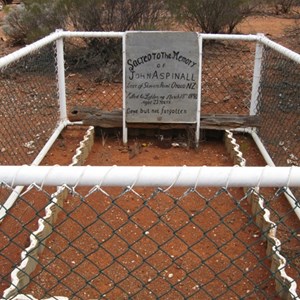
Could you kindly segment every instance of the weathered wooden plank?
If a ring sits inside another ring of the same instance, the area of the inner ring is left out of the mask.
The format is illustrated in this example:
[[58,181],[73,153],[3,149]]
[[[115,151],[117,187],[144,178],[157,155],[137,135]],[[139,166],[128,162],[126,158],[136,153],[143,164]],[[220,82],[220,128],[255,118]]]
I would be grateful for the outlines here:
[[[99,127],[106,128],[118,128],[122,127],[122,110],[104,111],[94,107],[89,107],[75,106],[71,111],[69,115],[69,121],[82,121],[86,125]],[[225,129],[249,127],[259,127],[259,117],[257,116],[226,115],[215,115],[201,115],[201,128],[214,129]],[[169,124],[147,123],[128,123],[127,126],[131,128],[152,128],[169,129],[184,128],[194,126],[189,124],[175,124],[167,123]]]

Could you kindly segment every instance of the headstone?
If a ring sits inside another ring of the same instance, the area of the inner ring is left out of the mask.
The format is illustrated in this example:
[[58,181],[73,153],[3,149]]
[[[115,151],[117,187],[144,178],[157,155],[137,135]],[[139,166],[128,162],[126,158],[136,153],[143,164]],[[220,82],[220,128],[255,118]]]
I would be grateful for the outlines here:
[[197,33],[187,32],[128,32],[126,35],[126,56],[125,79],[125,97],[126,122],[166,123],[196,123],[196,119],[198,92],[199,54],[198,38]]

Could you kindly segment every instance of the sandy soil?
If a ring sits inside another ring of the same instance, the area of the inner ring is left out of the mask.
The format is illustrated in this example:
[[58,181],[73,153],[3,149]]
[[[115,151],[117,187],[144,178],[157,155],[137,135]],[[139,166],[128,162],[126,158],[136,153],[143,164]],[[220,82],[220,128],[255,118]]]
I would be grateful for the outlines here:
[[[215,190],[200,191],[213,202],[208,204],[193,193],[185,199],[180,198],[184,190],[174,190],[171,197],[165,194],[152,198],[149,202],[145,201],[152,191],[145,189],[138,189],[138,194],[129,192],[120,197],[110,198],[101,193],[96,193],[84,201],[79,197],[69,195],[58,221],[54,232],[49,239],[45,250],[40,258],[43,268],[40,266],[34,271],[35,281],[26,288],[25,292],[41,298],[49,295],[42,290],[47,288],[48,294],[55,295],[74,296],[81,299],[98,298],[100,294],[108,299],[126,299],[130,293],[136,293],[135,299],[154,299],[168,291],[163,299],[182,299],[187,296],[193,299],[207,299],[218,296],[222,299],[236,299],[240,298],[259,299],[274,299],[275,283],[270,278],[270,260],[265,260],[266,243],[254,223],[247,222],[251,213],[251,208],[246,200],[238,204],[224,193],[214,199]],[[109,138],[99,134],[86,164],[97,165],[232,165],[233,163],[222,142],[214,139],[204,138],[198,151],[185,146],[177,147],[162,145],[157,138],[140,137],[137,146],[136,139],[131,139],[128,148],[123,148],[119,135]],[[8,285],[10,271],[19,259],[21,251],[28,245],[30,232],[36,228],[38,218],[44,215],[43,208],[49,200],[45,194],[32,190],[25,195],[13,209],[10,216],[1,225],[2,232],[6,232],[7,236],[0,236],[0,244],[4,248],[0,270],[3,280],[0,285],[0,294]],[[255,16],[247,18],[236,30],[242,33],[264,33],[271,38],[285,41],[288,37],[285,31],[295,24],[295,20],[270,16]],[[42,164],[52,164],[68,165],[83,134],[83,128],[72,127],[65,130],[45,159]],[[249,165],[265,165],[264,161],[258,153],[251,139],[243,135],[238,138]],[[289,206],[280,198],[273,204],[277,219],[289,214]],[[289,228],[300,228],[296,219],[289,215],[285,221]],[[279,231],[287,249],[289,237],[282,225]],[[242,189],[231,191],[236,199],[240,199],[243,195]],[[0,50],[2,54],[8,51],[2,35]],[[297,266],[288,268],[288,274],[298,276]],[[204,286],[210,297],[199,288],[200,283]],[[220,219],[225,213],[227,217],[220,224]],[[14,238],[14,243],[9,243],[8,237]],[[120,191],[110,190],[113,196]],[[224,290],[224,283],[232,288]],[[79,192],[84,195],[87,191],[83,189]],[[174,138],[173,142],[183,142]],[[81,234],[85,230],[88,234]]]

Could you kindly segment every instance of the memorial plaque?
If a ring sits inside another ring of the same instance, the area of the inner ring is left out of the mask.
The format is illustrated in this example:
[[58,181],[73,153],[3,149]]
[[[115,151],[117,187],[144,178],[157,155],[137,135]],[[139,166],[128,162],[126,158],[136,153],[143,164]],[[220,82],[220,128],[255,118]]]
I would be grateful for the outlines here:
[[126,58],[125,81],[125,91],[126,97],[125,101],[126,117],[126,122],[169,123],[196,123],[199,62],[199,54],[198,37],[196,33],[178,32],[128,32],[126,35]]

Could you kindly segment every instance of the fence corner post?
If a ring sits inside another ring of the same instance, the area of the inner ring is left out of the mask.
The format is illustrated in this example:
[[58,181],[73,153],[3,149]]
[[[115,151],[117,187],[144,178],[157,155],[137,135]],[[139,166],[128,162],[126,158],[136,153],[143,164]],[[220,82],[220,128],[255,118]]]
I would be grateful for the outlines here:
[[[60,114],[60,121],[66,121],[68,117],[67,118],[66,97],[65,76],[64,54],[64,46],[63,37],[59,37],[56,41],[57,61],[57,67],[58,87],[59,104]],[[55,32],[60,33],[64,30],[60,29],[59,29]]]
[[126,32],[125,32],[122,37],[122,54],[123,66],[122,64],[123,72],[123,78],[122,97],[122,122],[123,140],[123,144],[126,145],[127,145],[128,141],[128,130],[126,120],[126,89],[125,85],[126,77]]
[[197,93],[198,95],[197,100],[198,98],[196,117],[196,123],[195,140],[196,148],[200,147],[199,146],[200,134],[200,126],[201,110],[201,106],[202,86],[202,74],[203,54],[203,38],[201,34],[199,33],[198,32],[198,36],[199,56],[199,62],[198,81],[198,89]]
[[261,70],[263,51],[263,46],[259,39],[260,37],[265,36],[259,32],[258,36],[258,40],[257,40],[255,56],[254,69],[252,87],[251,98],[250,111],[250,115],[256,115],[257,111],[258,98],[259,90],[261,75]]

